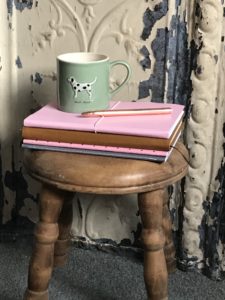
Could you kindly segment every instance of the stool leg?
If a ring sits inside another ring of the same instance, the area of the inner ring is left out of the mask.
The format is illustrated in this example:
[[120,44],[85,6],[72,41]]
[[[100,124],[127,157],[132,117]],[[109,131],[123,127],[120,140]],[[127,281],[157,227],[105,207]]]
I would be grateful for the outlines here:
[[55,244],[54,257],[54,266],[64,266],[67,260],[68,252],[70,245],[71,240],[71,236],[70,232],[72,223],[73,215],[73,202],[72,204],[73,197],[73,193],[67,192],[65,192],[64,198],[64,202],[62,210],[59,219],[58,223],[59,227],[59,235],[58,239]]
[[146,193],[142,193],[138,195],[138,201],[140,214],[142,221],[143,226],[142,233],[142,239],[144,246],[144,275],[145,283],[148,295],[148,299],[155,300],[165,300],[169,298],[167,297],[168,291],[167,292],[168,285],[168,276],[164,252],[165,239],[164,232],[162,225],[163,217],[162,219],[163,210],[163,206],[164,190],[158,190]]
[[58,237],[58,220],[63,204],[63,196],[62,191],[58,190],[55,188],[45,185],[44,185],[42,189],[40,200],[40,204],[39,217],[40,221],[36,226],[34,234],[35,238],[34,248],[32,254],[29,267],[28,282],[28,288],[25,293],[24,300],[48,300],[48,287],[52,272],[53,267],[54,249],[54,244]]
[[166,260],[167,268],[168,272],[173,272],[177,269],[176,268],[175,249],[172,236],[172,226],[170,214],[168,207],[168,192],[166,188],[164,191],[163,216],[163,221],[162,225],[164,230],[165,236],[165,240],[166,238],[164,250]]

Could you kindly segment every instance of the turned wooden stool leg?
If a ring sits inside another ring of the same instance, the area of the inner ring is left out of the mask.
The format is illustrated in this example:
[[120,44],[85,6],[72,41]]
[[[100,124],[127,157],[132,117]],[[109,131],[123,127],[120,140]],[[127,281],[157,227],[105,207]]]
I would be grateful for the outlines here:
[[163,221],[162,225],[164,230],[165,236],[165,240],[166,238],[164,250],[166,260],[167,268],[168,272],[172,272],[176,270],[176,269],[175,249],[172,234],[172,226],[170,213],[168,207],[168,192],[166,188],[164,191],[163,216]]
[[24,298],[26,300],[48,300],[48,289],[49,281],[51,277],[53,267],[54,251],[54,244],[58,237],[58,220],[63,204],[63,195],[62,191],[56,189],[50,186],[44,185],[42,189],[40,200],[40,205],[39,216],[40,220],[36,227],[34,232],[35,240],[34,247],[29,267],[28,282],[28,288],[26,291]]
[[70,246],[71,239],[71,235],[70,233],[73,215],[73,202],[72,204],[73,197],[73,193],[67,192],[65,191],[63,208],[62,209],[59,219],[58,223],[59,227],[59,235],[58,239],[55,244],[54,257],[54,266],[64,266],[66,262],[68,254],[68,250]]
[[138,195],[138,200],[139,208],[143,226],[142,233],[142,239],[144,246],[144,277],[149,300],[164,300],[168,299],[167,295],[168,283],[168,276],[164,252],[165,239],[164,232],[162,225],[163,204],[164,194],[164,190],[159,190],[146,193],[142,193]]

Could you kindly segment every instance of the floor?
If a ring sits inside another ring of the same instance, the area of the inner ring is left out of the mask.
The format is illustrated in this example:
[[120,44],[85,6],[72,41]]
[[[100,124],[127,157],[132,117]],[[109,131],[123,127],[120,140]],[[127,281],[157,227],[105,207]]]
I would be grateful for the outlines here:
[[[70,252],[70,256],[69,263],[63,268],[59,268],[54,271],[50,286],[50,299],[59,300],[147,300],[143,279],[143,265],[141,259],[129,256],[125,257],[92,249],[90,250],[81,249],[73,246]],[[0,242],[0,300],[19,300],[23,298],[24,290],[26,286],[28,265],[31,252],[32,240],[30,237],[21,237],[12,242]],[[169,300],[220,300],[225,299],[225,281],[219,282],[215,282],[196,272],[190,272],[186,273],[177,271],[169,276]]]

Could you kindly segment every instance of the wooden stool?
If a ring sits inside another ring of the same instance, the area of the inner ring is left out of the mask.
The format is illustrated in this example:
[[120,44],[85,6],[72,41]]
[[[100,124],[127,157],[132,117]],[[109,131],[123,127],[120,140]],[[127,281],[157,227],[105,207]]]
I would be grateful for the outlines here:
[[72,220],[72,202],[73,192],[78,192],[100,194],[121,194],[138,193],[138,203],[143,226],[142,233],[142,238],[144,249],[144,277],[149,300],[167,300],[167,287],[168,275],[166,261],[170,266],[174,260],[174,250],[171,235],[171,224],[167,204],[167,186],[179,180],[186,174],[188,165],[187,149],[179,142],[166,163],[159,164],[145,161],[97,156],[58,152],[31,150],[24,150],[24,164],[31,176],[43,183],[40,201],[40,220],[35,229],[35,243],[29,268],[28,285],[24,300],[48,300],[48,287],[54,265],[64,265],[70,240],[70,231]]

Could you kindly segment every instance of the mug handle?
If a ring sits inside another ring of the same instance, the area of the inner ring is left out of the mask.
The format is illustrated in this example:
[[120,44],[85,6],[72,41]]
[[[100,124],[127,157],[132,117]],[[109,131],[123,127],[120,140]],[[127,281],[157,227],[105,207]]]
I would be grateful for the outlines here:
[[124,61],[120,60],[118,60],[110,62],[110,68],[111,68],[117,65],[122,65],[126,68],[127,72],[126,76],[124,80],[119,86],[114,89],[115,90],[110,91],[111,96],[112,95],[119,91],[125,83],[129,80],[131,73],[131,69],[128,63]]

